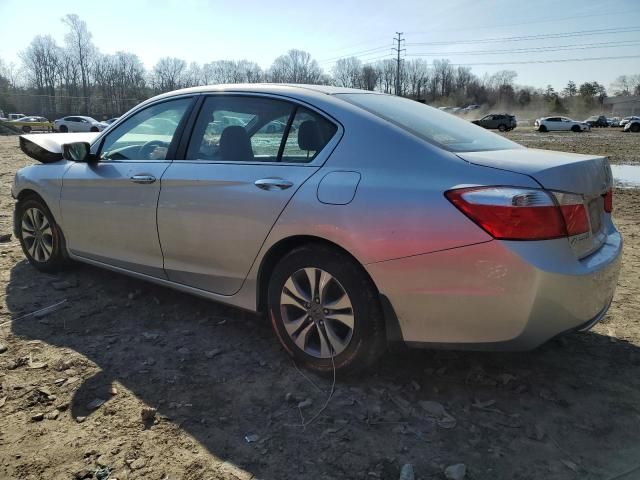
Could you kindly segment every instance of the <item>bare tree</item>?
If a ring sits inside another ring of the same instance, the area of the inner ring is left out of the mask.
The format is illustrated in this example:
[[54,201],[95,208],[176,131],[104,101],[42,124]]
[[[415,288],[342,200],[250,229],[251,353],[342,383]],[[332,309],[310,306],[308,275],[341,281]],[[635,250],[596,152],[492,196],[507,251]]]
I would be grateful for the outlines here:
[[348,58],[342,58],[336,61],[332,69],[333,78],[335,85],[343,87],[354,88],[360,88],[363,82],[362,75],[362,63],[357,57],[350,57]]
[[177,89],[183,87],[184,78],[183,76],[186,69],[186,63],[183,59],[168,57],[164,57],[159,60],[153,68],[151,75],[151,82],[155,90],[159,92],[164,92]]
[[55,89],[60,63],[60,49],[53,38],[48,36],[36,36],[26,50],[20,53],[20,57],[24,64],[29,79],[29,83],[35,88],[39,96],[40,109],[50,115],[56,111],[55,104]]
[[361,75],[362,83],[361,88],[372,91],[376,88],[380,74],[380,73],[376,67],[371,65],[363,66]]
[[91,40],[92,36],[87,27],[86,22],[80,19],[78,15],[74,14],[69,14],[62,18],[63,23],[69,27],[69,31],[65,37],[66,46],[72,56],[75,60],[79,69],[82,86],[82,94],[84,102],[84,113],[88,115],[90,108],[90,72],[91,66],[96,50]]
[[311,55],[307,52],[301,50],[293,49],[284,54],[276,58],[269,70],[270,80],[276,83],[289,83],[318,84],[324,82],[323,73],[316,60],[312,59]]
[[424,59],[415,59],[407,62],[405,67],[407,88],[406,91],[409,95],[417,99],[423,98],[426,90],[426,86],[429,75],[427,63]]

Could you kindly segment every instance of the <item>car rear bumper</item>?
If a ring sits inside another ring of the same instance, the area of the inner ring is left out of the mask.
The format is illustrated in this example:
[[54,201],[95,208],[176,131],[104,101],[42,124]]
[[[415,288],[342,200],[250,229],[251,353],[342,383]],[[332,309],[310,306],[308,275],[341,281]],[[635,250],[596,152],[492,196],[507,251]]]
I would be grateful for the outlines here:
[[516,242],[494,241],[428,254],[365,265],[381,293],[389,300],[396,317],[403,341],[409,345],[444,346],[459,349],[494,350],[525,350],[533,348],[566,331],[589,329],[606,314],[616,287],[621,262],[622,240],[620,235],[611,224],[606,242],[598,251],[581,260],[576,259],[566,238],[539,242]]

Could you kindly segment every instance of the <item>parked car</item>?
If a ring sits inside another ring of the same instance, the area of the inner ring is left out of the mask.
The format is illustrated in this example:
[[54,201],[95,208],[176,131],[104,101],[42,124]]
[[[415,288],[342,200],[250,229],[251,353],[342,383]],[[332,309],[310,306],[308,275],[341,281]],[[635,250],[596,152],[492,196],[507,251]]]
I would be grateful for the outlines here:
[[10,121],[16,120],[22,118],[26,116],[25,114],[19,113],[10,113],[7,118]]
[[619,126],[620,120],[620,118],[618,117],[610,117],[612,118],[607,118],[607,122],[609,127],[615,127]]
[[[287,353],[317,372],[351,372],[371,364],[384,350],[387,342],[400,341],[412,345],[444,345],[470,349],[530,349],[563,332],[588,330],[606,314],[615,291],[620,265],[622,240],[612,221],[612,173],[606,157],[528,149],[469,122],[408,99],[379,93],[323,86],[222,85],[185,89],[151,98],[127,113],[116,126],[101,133],[24,135],[19,139],[23,152],[49,165],[31,165],[18,171],[11,190],[16,201],[14,231],[28,260],[38,270],[54,272],[73,259],[265,314]],[[296,125],[271,142],[254,146],[255,134],[275,119]],[[151,134],[136,133],[139,125],[151,119],[177,119],[173,129]],[[208,126],[225,114],[248,120],[242,125],[228,125],[219,136],[207,136]]]
[[602,128],[609,127],[609,123],[606,117],[602,115],[598,116],[592,116],[587,119],[584,123],[586,123],[592,128]]
[[472,123],[483,127],[487,129],[497,129],[503,132],[512,130],[516,128],[517,124],[516,118],[514,115],[506,114],[489,114],[478,120],[473,120]]
[[621,127],[625,127],[627,124],[628,123],[633,120],[640,120],[640,117],[636,116],[627,116],[629,117],[625,117],[619,122],[619,126]]
[[539,132],[558,131],[569,131],[578,132],[589,131],[591,127],[587,123],[573,120],[566,117],[544,117],[536,120],[534,125]]
[[107,125],[107,126],[110,125],[119,119],[121,117],[114,117],[104,121],[100,123],[103,123]]
[[98,132],[104,130],[107,126],[90,117],[84,116],[68,116],[54,121],[54,129],[62,133],[71,132]]
[[626,123],[623,129],[623,131],[628,132],[632,132],[636,133],[640,132],[640,117],[633,117],[631,120]]
[[23,132],[27,133],[38,130],[43,131],[48,131],[52,130],[53,126],[49,120],[44,117],[34,116],[26,116],[15,120],[11,120],[11,124],[17,128],[21,129]]

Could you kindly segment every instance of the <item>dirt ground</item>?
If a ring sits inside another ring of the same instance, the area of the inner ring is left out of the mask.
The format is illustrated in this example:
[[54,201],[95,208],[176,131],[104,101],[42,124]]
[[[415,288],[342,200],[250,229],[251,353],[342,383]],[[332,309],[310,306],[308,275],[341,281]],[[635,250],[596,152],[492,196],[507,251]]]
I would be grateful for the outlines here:
[[640,135],[622,131],[620,128],[595,128],[588,132],[579,133],[571,132],[551,132],[543,133],[537,132],[533,127],[523,126],[502,134],[512,140],[530,148],[535,148],[564,151],[578,153],[603,155],[608,156],[612,164],[640,164]]
[[[0,246],[0,479],[62,480],[80,478],[115,479],[348,479],[398,479],[403,464],[412,464],[417,479],[444,479],[447,466],[465,464],[467,479],[640,479],[640,191],[615,191],[615,221],[625,237],[623,267],[616,296],[607,318],[590,333],[564,336],[528,353],[469,353],[421,350],[388,352],[375,369],[356,378],[338,378],[333,397],[314,422],[303,429],[300,424],[313,418],[326,402],[332,381],[298,370],[278,345],[268,323],[249,314],[82,264],[57,277],[41,274],[28,265],[15,238]],[[611,131],[571,136],[548,134],[541,138],[517,131],[508,135],[529,144],[612,155],[618,162],[639,162],[637,144],[621,143]],[[14,172],[31,161],[18,150],[16,137],[0,138],[0,234],[10,233],[13,202],[9,192]],[[59,310],[43,315],[24,315],[57,303]]]

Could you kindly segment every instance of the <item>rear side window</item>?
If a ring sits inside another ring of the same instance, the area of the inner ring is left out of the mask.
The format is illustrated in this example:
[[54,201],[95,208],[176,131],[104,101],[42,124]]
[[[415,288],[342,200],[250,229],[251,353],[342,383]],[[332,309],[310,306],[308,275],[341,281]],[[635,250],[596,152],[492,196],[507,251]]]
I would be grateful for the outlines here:
[[499,135],[490,132],[470,122],[415,101],[390,95],[370,93],[372,94],[337,94],[336,96],[396,125],[417,136],[448,151],[459,152],[516,149],[524,147]]
[[311,162],[335,134],[337,127],[319,115],[305,108],[283,101],[270,98],[243,96],[216,96],[206,98],[198,117],[187,149],[186,160],[193,160],[236,162],[272,162],[305,163]]

